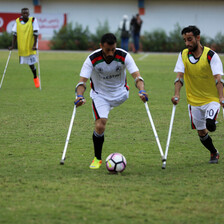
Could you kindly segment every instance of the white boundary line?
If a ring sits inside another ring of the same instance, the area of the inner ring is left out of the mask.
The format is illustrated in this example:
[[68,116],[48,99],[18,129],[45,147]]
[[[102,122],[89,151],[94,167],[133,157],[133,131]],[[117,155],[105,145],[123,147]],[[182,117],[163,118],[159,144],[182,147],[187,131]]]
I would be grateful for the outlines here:
[[137,60],[141,60],[140,61],[146,58],[149,54],[150,53],[145,53]]

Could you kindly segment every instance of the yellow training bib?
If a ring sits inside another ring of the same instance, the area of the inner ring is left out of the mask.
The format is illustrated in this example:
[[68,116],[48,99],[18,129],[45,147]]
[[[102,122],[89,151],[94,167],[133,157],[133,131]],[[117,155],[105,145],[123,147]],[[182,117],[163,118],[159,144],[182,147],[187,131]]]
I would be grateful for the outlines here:
[[193,56],[189,51],[188,49],[183,50],[182,54],[182,58],[185,68],[184,78],[187,97],[188,104],[192,105],[193,106],[201,106],[205,104],[207,104],[213,101],[218,102],[219,102],[218,90],[217,90],[214,77],[209,63],[208,60],[208,53],[211,49],[207,47],[204,47],[203,52],[199,59],[194,62],[196,63],[194,63],[190,61],[190,57],[194,57]]
[[17,26],[17,40],[18,52],[19,56],[27,56],[31,55],[36,54],[36,51],[33,51],[32,49],[34,42],[33,30],[32,21],[33,17],[30,17],[28,21],[24,24],[21,24],[20,19],[21,18],[17,18],[16,20]]

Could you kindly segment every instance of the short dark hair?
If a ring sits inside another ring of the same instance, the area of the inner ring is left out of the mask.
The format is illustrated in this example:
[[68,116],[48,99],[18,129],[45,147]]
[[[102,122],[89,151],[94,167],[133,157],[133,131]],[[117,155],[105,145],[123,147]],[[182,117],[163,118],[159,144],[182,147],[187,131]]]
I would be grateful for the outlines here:
[[182,32],[181,33],[182,35],[188,33],[192,32],[195,37],[199,35],[200,35],[200,31],[198,27],[191,25],[190,26],[183,28]]
[[117,40],[115,35],[111,33],[107,33],[103,35],[101,39],[101,44],[108,43],[106,44],[112,45],[118,42],[117,41]]
[[27,8],[23,8],[22,7],[21,12],[27,10],[29,11],[29,9]]

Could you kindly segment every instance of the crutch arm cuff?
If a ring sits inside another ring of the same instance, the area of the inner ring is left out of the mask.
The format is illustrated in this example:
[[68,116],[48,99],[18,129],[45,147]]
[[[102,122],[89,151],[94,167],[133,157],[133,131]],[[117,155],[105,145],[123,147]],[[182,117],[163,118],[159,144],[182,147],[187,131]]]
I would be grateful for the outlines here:
[[77,94],[77,89],[81,84],[83,86],[86,91],[86,83],[84,82],[79,82],[76,86],[75,91],[76,96]]
[[174,82],[174,86],[177,82],[181,81],[180,82],[182,85],[183,87],[184,83],[184,79],[182,78],[176,78]]
[[144,84],[144,79],[140,76],[139,76],[135,78],[135,85],[137,89],[137,83],[140,79]]
[[219,80],[219,82],[216,78],[215,82],[216,80],[216,86],[218,83],[222,83],[224,87],[224,79]]

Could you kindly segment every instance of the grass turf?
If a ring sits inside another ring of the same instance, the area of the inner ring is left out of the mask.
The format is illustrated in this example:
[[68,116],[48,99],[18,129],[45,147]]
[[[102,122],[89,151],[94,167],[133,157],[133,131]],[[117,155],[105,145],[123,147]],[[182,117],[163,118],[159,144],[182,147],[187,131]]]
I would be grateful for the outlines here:
[[[42,91],[35,89],[31,72],[27,65],[19,65],[17,52],[13,52],[11,57],[0,93],[0,150],[1,154],[0,173],[0,223],[157,223],[179,224],[186,223],[224,223],[224,195],[223,158],[224,120],[221,112],[218,118],[217,131],[211,134],[215,145],[220,152],[221,156],[219,164],[208,164],[209,153],[201,144],[195,131],[190,129],[185,91],[181,90],[181,100],[177,107],[175,116],[166,169],[162,170],[161,156],[143,103],[139,99],[133,80],[128,73],[128,83],[130,87],[130,98],[122,105],[113,109],[110,113],[105,134],[105,141],[103,151],[103,161],[111,152],[119,152],[125,155],[127,162],[127,169],[120,175],[109,175],[104,165],[98,170],[90,170],[89,165],[93,157],[92,134],[94,126],[88,87],[85,96],[88,102],[77,110],[64,166],[59,166],[73,109],[74,93],[75,86],[79,79],[79,74],[82,64],[88,53],[68,52],[40,52],[40,59]],[[178,55],[151,54],[143,58],[141,54],[134,54],[134,58],[146,83],[146,89],[149,94],[149,107],[163,150],[165,149],[172,107],[170,99],[174,91],[173,81],[176,75],[172,72]],[[0,58],[0,67],[3,72],[8,55],[8,51],[1,51]]]

